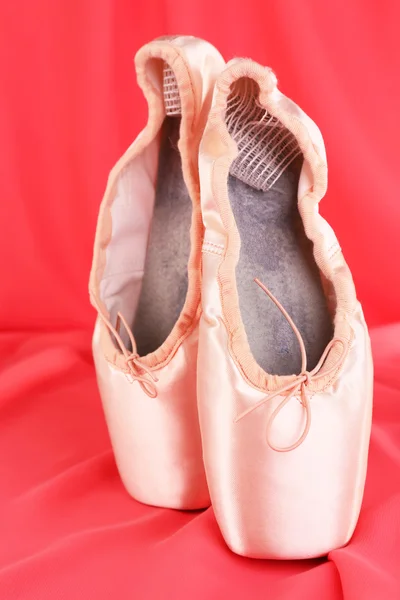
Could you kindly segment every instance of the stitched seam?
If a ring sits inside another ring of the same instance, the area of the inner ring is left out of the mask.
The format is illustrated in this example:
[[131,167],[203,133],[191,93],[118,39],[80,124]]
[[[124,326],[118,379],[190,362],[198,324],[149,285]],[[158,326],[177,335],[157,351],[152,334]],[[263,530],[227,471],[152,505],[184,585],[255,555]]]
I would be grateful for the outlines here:
[[[341,248],[338,242],[333,243],[327,251],[327,252],[329,259],[333,258],[340,250],[341,252]],[[330,253],[333,251],[334,251],[332,254]]]
[[204,241],[204,245],[211,246],[216,247],[214,248],[219,248],[223,250],[225,248],[224,245],[218,244],[205,240]]
[[328,248],[327,253],[329,254],[337,245],[338,247],[338,242],[336,241]]
[[339,246],[334,253],[329,257],[330,260],[334,258],[337,254],[341,252],[341,248]]
[[221,256],[223,256],[223,252],[219,250],[215,250],[211,248],[207,248],[203,247],[202,252],[205,253]]
[[106,281],[108,279],[112,278],[116,276],[132,274],[144,274],[144,270],[143,269],[139,269],[137,270],[132,270],[116,272],[106,276],[107,277],[102,277],[102,281]]

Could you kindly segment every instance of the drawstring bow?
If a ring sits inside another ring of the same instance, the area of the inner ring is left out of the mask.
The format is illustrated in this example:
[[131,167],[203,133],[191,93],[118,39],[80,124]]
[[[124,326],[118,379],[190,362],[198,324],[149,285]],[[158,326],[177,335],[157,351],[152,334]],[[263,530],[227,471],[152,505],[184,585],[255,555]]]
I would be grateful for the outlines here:
[[[157,388],[155,384],[158,380],[155,374],[141,361],[136,349],[136,344],[132,333],[123,315],[119,311],[117,314],[116,328],[114,328],[110,321],[99,310],[99,314],[104,323],[113,335],[119,347],[125,358],[126,366],[128,370],[126,374],[129,383],[138,382],[143,391],[151,398],[157,397]],[[122,322],[126,330],[131,343],[132,351],[128,350],[118,332],[120,320]]]
[[[343,338],[337,337],[333,338],[326,347],[317,365],[310,371],[307,370],[307,358],[304,341],[297,327],[292,319],[284,308],[280,303],[260,280],[255,279],[255,283],[264,291],[280,310],[292,328],[296,336],[300,346],[302,366],[300,374],[295,377],[295,379],[264,398],[241,413],[236,417],[235,422],[239,421],[261,406],[279,396],[283,396],[283,398],[279,403],[272,413],[267,423],[266,436],[268,445],[274,450],[278,452],[286,452],[294,450],[302,444],[308,435],[311,425],[311,410],[310,401],[308,395],[308,389],[311,383],[327,376],[332,375],[340,369],[344,358],[346,347],[346,342]],[[290,401],[294,397],[300,395],[301,403],[305,410],[306,422],[303,430],[299,438],[291,445],[284,447],[276,446],[271,440],[271,429],[275,420],[281,411]],[[342,345],[343,351],[337,362],[322,373],[319,372],[332,348],[337,342]]]

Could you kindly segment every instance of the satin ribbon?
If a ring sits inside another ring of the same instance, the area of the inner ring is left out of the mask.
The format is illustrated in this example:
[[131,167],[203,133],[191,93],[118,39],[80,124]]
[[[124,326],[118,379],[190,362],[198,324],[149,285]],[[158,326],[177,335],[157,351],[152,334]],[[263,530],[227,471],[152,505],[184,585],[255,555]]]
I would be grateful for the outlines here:
[[[255,279],[255,283],[264,291],[280,310],[292,328],[298,340],[300,348],[302,365],[300,374],[292,381],[261,400],[241,413],[236,417],[235,422],[239,421],[258,408],[278,396],[284,396],[273,412],[268,421],[266,432],[267,443],[274,450],[278,452],[286,452],[294,450],[302,444],[308,435],[311,425],[311,412],[310,401],[308,397],[307,388],[312,382],[333,374],[340,369],[345,355],[347,344],[347,340],[339,337],[334,337],[326,347],[317,365],[311,371],[307,371],[307,358],[305,346],[303,339],[296,325],[284,308],[260,280]],[[292,444],[286,447],[279,447],[273,444],[270,439],[271,429],[276,418],[280,412],[292,398],[299,395],[306,414],[306,422],[302,433],[298,439]],[[319,372],[332,348],[337,342],[342,345],[343,351],[337,362],[322,373]]]

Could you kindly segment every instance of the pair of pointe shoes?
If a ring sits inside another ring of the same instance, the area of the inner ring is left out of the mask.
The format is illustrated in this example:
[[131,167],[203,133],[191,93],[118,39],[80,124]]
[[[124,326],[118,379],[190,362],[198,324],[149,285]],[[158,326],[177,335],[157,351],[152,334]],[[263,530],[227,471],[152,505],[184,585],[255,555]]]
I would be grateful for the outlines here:
[[99,312],[92,345],[100,393],[119,472],[128,492],[137,500],[152,505],[185,510],[207,508],[211,503],[224,540],[234,552],[251,558],[294,559],[320,556],[349,542],[357,522],[364,489],[372,412],[372,363],[369,336],[350,272],[333,231],[317,209],[327,187],[327,165],[322,137],[316,125],[278,89],[273,71],[248,59],[235,59],[226,64],[212,45],[190,36],[158,39],[140,49],[135,60],[138,82],[149,105],[148,123],[111,172],[99,215],[90,282],[91,302]]

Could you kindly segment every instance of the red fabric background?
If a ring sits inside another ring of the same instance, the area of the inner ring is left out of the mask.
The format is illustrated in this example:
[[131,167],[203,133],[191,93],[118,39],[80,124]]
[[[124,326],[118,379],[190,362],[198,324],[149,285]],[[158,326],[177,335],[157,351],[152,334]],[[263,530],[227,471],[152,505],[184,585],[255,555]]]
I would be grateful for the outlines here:
[[[400,6],[396,0],[366,3],[362,0],[326,2],[318,0],[225,1],[119,0],[35,0],[15,2],[0,0],[0,224],[0,266],[0,600],[109,599],[311,599],[398,600],[400,594],[400,290],[398,259],[400,249],[399,154],[400,59],[399,40]],[[227,57],[244,55],[271,66],[277,73],[282,91],[296,100],[320,126],[325,137],[330,169],[330,188],[321,210],[334,226],[352,270],[371,329],[376,367],[375,413],[366,494],[359,525],[349,547],[332,553],[327,560],[300,562],[253,561],[234,556],[223,544],[211,510],[200,513],[181,513],[142,506],[129,498],[118,479],[100,406],[90,352],[90,336],[95,314],[88,303],[87,284],[97,212],[109,169],[144,124],[145,105],[135,84],[132,59],[135,51],[151,38],[170,33],[191,33],[210,40]]]

